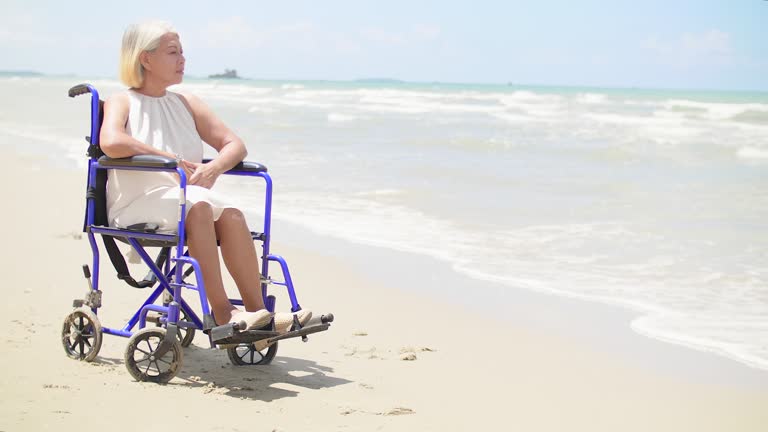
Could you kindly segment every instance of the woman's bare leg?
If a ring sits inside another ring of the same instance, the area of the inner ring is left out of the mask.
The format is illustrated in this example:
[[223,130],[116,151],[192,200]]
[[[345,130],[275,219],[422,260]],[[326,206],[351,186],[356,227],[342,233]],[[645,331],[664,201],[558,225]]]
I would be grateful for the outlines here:
[[200,265],[207,294],[216,321],[219,325],[229,322],[236,309],[229,301],[223,285],[212,208],[208,203],[203,202],[195,204],[189,209],[185,223],[188,247],[190,255],[196,259]]
[[256,249],[244,216],[240,210],[229,208],[224,210],[219,219],[214,223],[216,235],[220,241],[221,252],[225,265],[236,284],[243,300],[246,311],[254,312],[265,308],[261,288],[261,280]]

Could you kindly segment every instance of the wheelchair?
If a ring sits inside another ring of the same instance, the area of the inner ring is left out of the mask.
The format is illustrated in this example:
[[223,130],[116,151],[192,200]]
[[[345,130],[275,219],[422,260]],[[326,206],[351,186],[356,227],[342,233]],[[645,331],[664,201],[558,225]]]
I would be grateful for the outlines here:
[[[190,345],[197,330],[208,336],[211,348],[225,348],[233,365],[268,365],[277,353],[278,341],[299,337],[306,342],[308,335],[328,330],[334,318],[330,313],[315,317],[302,326],[295,314],[288,332],[276,332],[274,318],[264,329],[246,330],[245,322],[239,322],[217,325],[211,313],[199,265],[185,248],[186,178],[184,171],[173,159],[147,155],[116,159],[106,157],[99,147],[99,136],[103,113],[103,104],[96,89],[91,84],[79,84],[68,90],[70,98],[90,93],[91,123],[87,154],[88,164],[85,219],[83,226],[93,253],[93,273],[87,263],[82,270],[89,286],[85,298],[73,300],[73,309],[65,318],[61,333],[64,350],[69,358],[90,362],[98,356],[104,334],[129,338],[124,356],[125,365],[132,377],[139,381],[167,383],[179,372],[183,359],[183,348]],[[148,223],[123,228],[109,227],[106,210],[107,169],[177,172],[180,181],[178,230],[173,234],[158,233],[158,226]],[[272,180],[263,164],[243,161],[225,174],[261,178],[266,182],[263,231],[251,233],[253,239],[262,245],[261,289],[265,305],[270,312],[275,312],[276,298],[267,291],[271,285],[285,286],[293,314],[301,310],[286,261],[281,256],[270,253],[272,194]],[[102,292],[99,288],[100,251],[95,238],[100,236],[120,280],[135,288],[151,290],[149,296],[122,328],[105,327],[99,321],[98,310],[102,305]],[[124,257],[114,240],[129,244],[149,269],[145,278],[137,281],[131,276]],[[197,314],[182,295],[186,291],[196,291],[201,305],[201,315]],[[283,280],[276,280],[269,276],[269,263],[277,263],[282,271]],[[154,260],[145,248],[160,248]],[[231,304],[243,306],[242,299],[230,299]],[[194,273],[195,283],[186,280]]]

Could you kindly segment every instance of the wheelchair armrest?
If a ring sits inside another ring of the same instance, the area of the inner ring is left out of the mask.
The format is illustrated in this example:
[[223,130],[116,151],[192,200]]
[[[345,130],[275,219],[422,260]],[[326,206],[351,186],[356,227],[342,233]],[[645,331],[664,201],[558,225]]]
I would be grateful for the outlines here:
[[[240,172],[247,172],[252,173],[267,172],[268,170],[266,166],[262,164],[255,162],[246,161],[242,161],[235,166],[229,171],[225,172],[225,174],[229,173]],[[213,159],[203,159],[203,163],[208,163]]]
[[107,156],[101,156],[99,159],[99,165],[108,168],[113,167],[117,168],[121,167],[146,168],[163,168],[172,169],[178,167],[175,159],[152,155],[135,155],[135,156],[123,158],[110,158]]

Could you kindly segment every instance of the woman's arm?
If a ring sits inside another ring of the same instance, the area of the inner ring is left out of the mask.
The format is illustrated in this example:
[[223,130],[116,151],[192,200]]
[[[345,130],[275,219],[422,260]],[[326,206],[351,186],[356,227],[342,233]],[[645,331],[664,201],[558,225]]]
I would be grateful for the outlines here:
[[104,115],[100,133],[100,146],[103,152],[108,156],[112,158],[119,158],[128,157],[140,154],[147,154],[168,157],[173,159],[176,155],[161,151],[149,145],[143,143],[130,136],[126,131],[125,126],[127,122],[130,106],[130,102],[126,93],[121,93],[110,96],[105,102],[104,107]]
[[247,157],[247,151],[243,141],[228,128],[212,111],[209,107],[198,98],[192,95],[184,94],[181,98],[191,110],[199,136],[208,144],[218,151],[218,156],[207,164],[199,164],[190,179],[190,184],[195,184],[209,188],[213,185],[219,175],[231,169]]

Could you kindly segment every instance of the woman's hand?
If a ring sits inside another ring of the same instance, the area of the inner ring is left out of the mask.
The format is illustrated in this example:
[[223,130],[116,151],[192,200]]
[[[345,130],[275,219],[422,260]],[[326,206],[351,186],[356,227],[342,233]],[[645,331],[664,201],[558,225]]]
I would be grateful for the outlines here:
[[188,177],[188,184],[200,186],[209,189],[211,189],[215,183],[219,175],[221,174],[212,164],[198,163],[186,161],[182,161],[182,165]]
[[189,185],[191,177],[194,173],[195,171],[195,167],[193,163],[182,159],[180,160],[179,161],[179,167],[183,169],[184,172],[187,179],[187,182]]

